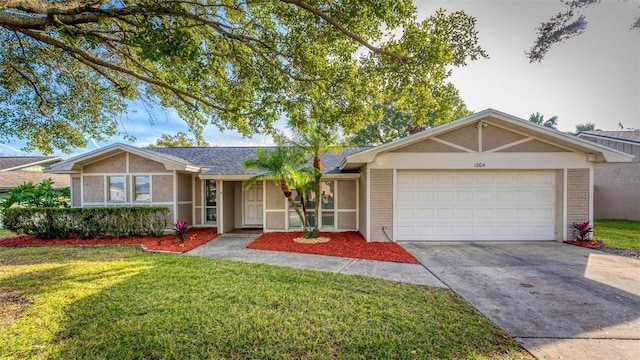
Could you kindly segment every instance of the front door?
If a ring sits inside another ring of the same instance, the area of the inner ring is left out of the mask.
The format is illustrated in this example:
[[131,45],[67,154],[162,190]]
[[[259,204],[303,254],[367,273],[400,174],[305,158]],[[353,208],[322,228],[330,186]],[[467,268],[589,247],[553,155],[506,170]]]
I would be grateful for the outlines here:
[[263,189],[262,182],[259,182],[244,191],[244,202],[243,206],[244,210],[243,226],[257,226],[262,227],[263,223]]

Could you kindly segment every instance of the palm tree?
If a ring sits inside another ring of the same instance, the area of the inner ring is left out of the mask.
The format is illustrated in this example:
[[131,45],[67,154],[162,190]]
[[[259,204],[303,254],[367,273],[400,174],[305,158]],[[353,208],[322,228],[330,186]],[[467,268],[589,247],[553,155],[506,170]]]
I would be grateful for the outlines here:
[[243,183],[244,189],[248,189],[252,185],[259,181],[266,180],[272,180],[275,184],[280,186],[291,207],[296,211],[301,221],[303,232],[306,232],[306,217],[292,196],[293,192],[291,186],[298,188],[298,192],[301,196],[301,200],[305,200],[300,189],[304,189],[305,184],[311,184],[314,178],[313,173],[304,168],[306,161],[304,154],[298,149],[291,147],[280,145],[273,149],[257,148],[255,154],[255,158],[244,160],[242,164],[245,169],[250,170],[258,170],[262,172],[250,178]]
[[549,120],[545,120],[543,115],[541,113],[537,112],[536,113],[532,113],[530,116],[529,121],[539,125],[557,130],[557,126],[558,116],[552,116]]
[[317,123],[313,122],[303,131],[296,133],[295,139],[291,141],[293,145],[302,151],[306,155],[312,159],[313,167],[316,171],[315,176],[315,217],[313,233],[305,235],[312,238],[319,236],[319,229],[318,220],[320,216],[321,180],[323,172],[322,156],[328,153],[341,153],[342,147],[339,142],[338,137],[334,132],[324,131]]

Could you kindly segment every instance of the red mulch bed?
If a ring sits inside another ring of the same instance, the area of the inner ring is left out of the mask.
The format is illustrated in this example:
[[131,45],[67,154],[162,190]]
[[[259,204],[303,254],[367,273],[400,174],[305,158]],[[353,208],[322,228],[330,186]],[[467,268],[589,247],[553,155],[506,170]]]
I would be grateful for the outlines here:
[[399,245],[391,242],[366,242],[364,238],[357,232],[323,232],[320,236],[332,238],[329,242],[313,244],[303,244],[294,242],[293,239],[302,236],[302,232],[274,232],[264,234],[246,247],[253,249],[292,252],[311,254],[334,256],[361,259],[419,264],[419,262]]
[[166,234],[159,237],[145,236],[130,238],[117,238],[111,237],[82,239],[78,238],[54,239],[42,240],[44,239],[36,239],[31,236],[25,235],[0,240],[0,246],[44,246],[67,245],[140,245],[144,249],[148,251],[158,251],[182,253],[204,244],[218,236],[217,232],[215,228],[191,228],[186,234],[184,243],[181,247],[178,237],[174,234]]
[[583,241],[577,240],[568,240],[563,242],[573,245],[592,249],[596,249],[597,250],[602,248],[604,244],[599,240],[587,240]]

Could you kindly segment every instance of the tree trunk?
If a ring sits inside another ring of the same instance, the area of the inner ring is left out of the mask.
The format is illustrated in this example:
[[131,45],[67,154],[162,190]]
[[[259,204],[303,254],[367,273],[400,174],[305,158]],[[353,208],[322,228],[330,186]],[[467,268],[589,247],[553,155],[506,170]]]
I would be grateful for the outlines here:
[[[305,218],[304,214],[300,211],[300,209],[292,197],[292,192],[285,180],[281,180],[280,184],[284,195],[289,201],[290,207],[293,207],[296,212],[301,220],[301,224],[303,232],[303,234],[306,229]],[[303,200],[303,198],[301,195],[301,200]]]
[[290,194],[287,198],[289,201],[290,207],[293,207],[296,212],[301,220],[301,224],[303,232],[303,234],[306,230],[305,222],[305,218],[299,207],[295,202],[292,196]]

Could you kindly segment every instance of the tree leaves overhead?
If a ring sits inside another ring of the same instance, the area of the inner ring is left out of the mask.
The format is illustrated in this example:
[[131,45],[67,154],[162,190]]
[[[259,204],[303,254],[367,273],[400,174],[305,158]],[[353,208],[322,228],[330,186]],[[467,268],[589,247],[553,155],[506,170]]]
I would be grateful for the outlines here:
[[411,0],[383,0],[369,1],[347,0],[259,0],[127,1],[85,0],[67,1],[1,0],[0,8],[0,141],[8,141],[12,136],[27,139],[27,150],[37,149],[45,153],[85,146],[88,139],[104,140],[118,132],[118,117],[126,112],[128,101],[134,99],[153,102],[176,110],[199,139],[205,124],[212,123],[223,129],[235,129],[245,135],[274,132],[273,123],[284,116],[290,119],[293,126],[304,124],[310,117],[326,125],[352,131],[382,116],[372,105],[389,98],[419,119],[441,110],[439,100],[450,95],[454,88],[446,82],[452,66],[463,66],[467,61],[486,56],[478,46],[474,19],[461,12],[447,13],[440,11],[420,23],[415,20],[416,12]]

